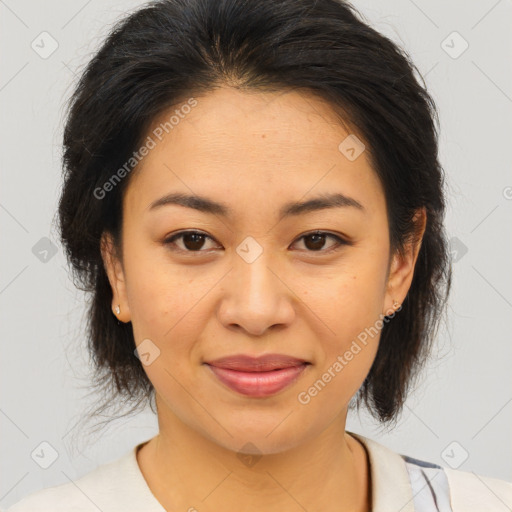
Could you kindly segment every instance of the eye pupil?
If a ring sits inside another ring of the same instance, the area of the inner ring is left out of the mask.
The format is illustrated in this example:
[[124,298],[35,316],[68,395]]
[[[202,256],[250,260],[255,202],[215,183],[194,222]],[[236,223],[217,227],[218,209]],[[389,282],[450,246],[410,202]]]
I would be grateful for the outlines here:
[[[323,249],[322,248],[325,243],[326,234],[312,234],[305,237],[305,244],[308,249],[317,250]],[[312,245],[307,243],[308,240],[313,240],[313,244]]]
[[[204,239],[205,235],[198,233],[190,232],[192,233],[186,233],[182,235],[184,245],[190,250],[200,250],[204,243]],[[191,246],[190,244],[191,241]]]

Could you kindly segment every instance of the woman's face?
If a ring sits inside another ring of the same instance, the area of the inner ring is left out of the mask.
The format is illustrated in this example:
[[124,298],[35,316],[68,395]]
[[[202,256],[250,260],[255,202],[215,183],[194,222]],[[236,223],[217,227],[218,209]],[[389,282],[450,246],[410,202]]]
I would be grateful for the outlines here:
[[[156,389],[160,430],[177,422],[224,447],[237,451],[250,441],[260,453],[277,453],[319,436],[330,424],[344,427],[348,403],[363,382],[373,362],[378,346],[382,315],[392,313],[393,298],[402,303],[410,284],[417,252],[391,260],[384,192],[363,150],[336,121],[327,104],[303,93],[243,93],[227,87],[197,98],[192,108],[177,107],[155,122],[149,134],[152,147],[142,159],[125,192],[123,207],[123,258],[121,263],[104,247],[104,257],[114,293],[113,305],[121,305],[120,321],[131,321],[146,373]],[[206,364],[220,358],[237,355],[259,356],[276,353],[306,361],[306,365],[271,373],[247,375],[230,369],[216,371],[234,382],[230,387]],[[207,209],[193,208],[161,200],[171,194],[199,197],[224,206]],[[337,193],[351,199],[331,207],[317,208],[314,198],[326,199]],[[291,203],[310,203],[310,207],[290,208]],[[200,232],[173,238],[180,232]],[[177,109],[179,114],[162,130]]]

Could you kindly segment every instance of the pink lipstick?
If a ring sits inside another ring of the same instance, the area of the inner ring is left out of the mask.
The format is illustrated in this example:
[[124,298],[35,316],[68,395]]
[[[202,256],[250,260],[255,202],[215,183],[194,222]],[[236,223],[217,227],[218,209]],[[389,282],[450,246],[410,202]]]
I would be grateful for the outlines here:
[[254,397],[264,397],[273,395],[293,383],[303,372],[310,363],[302,359],[279,354],[268,354],[260,357],[254,357],[246,355],[236,355],[213,360],[206,363],[216,377],[229,388],[244,395]]

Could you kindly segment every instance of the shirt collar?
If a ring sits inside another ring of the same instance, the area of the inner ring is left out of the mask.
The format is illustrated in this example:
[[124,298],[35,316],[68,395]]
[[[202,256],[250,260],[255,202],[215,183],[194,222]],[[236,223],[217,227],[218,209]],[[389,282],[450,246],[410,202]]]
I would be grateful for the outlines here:
[[412,489],[405,462],[399,453],[394,452],[385,446],[364,436],[347,431],[347,433],[359,440],[366,450],[368,456],[370,469],[371,503],[371,508],[373,512],[388,512],[392,510],[396,512],[414,512],[414,507]]

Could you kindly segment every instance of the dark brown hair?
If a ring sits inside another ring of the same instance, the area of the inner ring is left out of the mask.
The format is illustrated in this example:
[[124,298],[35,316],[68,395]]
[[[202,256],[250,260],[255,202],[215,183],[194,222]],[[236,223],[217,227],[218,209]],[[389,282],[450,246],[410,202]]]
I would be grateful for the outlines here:
[[410,290],[399,313],[383,327],[377,357],[357,395],[357,409],[363,401],[371,412],[381,423],[391,422],[402,409],[409,386],[429,354],[450,289],[451,267],[443,223],[444,210],[443,172],[438,159],[438,119],[434,101],[414,75],[421,76],[405,52],[372,28],[350,4],[341,0],[163,0],[150,2],[118,22],[85,68],[69,101],[63,141],[64,183],[58,211],[61,236],[78,287],[91,293],[87,338],[95,369],[94,385],[105,400],[94,412],[121,401],[135,404],[132,411],[154,399],[154,389],[134,352],[135,346],[131,323],[119,323],[111,312],[112,294],[100,253],[100,238],[104,231],[110,232],[120,248],[123,191],[131,179],[129,174],[101,198],[97,191],[125,164],[144,139],[154,119],[189,96],[197,97],[223,85],[257,91],[300,90],[326,100],[342,122],[350,123],[364,142],[373,168],[384,187],[389,223],[391,250],[400,252],[415,233],[414,213],[421,207],[426,207],[427,223]]

